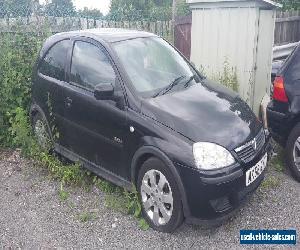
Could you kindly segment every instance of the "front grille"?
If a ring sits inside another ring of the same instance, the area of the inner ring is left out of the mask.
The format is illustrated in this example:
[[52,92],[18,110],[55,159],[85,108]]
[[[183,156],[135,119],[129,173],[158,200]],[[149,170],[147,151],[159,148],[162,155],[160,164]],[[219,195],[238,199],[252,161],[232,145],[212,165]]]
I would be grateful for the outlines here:
[[265,136],[264,131],[265,130],[261,129],[257,136],[252,140],[243,145],[236,149],[235,150],[235,151],[240,159],[245,163],[247,163],[254,159],[256,155],[260,152],[265,143]]

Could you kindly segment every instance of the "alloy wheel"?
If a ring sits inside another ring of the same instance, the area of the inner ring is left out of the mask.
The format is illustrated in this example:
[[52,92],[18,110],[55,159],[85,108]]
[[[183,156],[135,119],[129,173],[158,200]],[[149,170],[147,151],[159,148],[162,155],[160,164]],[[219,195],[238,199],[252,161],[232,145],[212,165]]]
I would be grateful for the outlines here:
[[50,144],[50,140],[49,135],[48,135],[46,126],[42,120],[37,120],[34,127],[34,132],[37,139],[38,143],[41,147],[43,150],[48,149]]
[[300,138],[299,136],[295,142],[293,152],[293,157],[294,163],[299,171],[300,171]]
[[161,226],[167,224],[170,220],[172,216],[173,208],[173,197],[171,187],[167,179],[164,174],[157,170],[150,170],[146,172],[143,178],[141,186],[141,192],[142,204],[146,213],[152,222],[157,226]]

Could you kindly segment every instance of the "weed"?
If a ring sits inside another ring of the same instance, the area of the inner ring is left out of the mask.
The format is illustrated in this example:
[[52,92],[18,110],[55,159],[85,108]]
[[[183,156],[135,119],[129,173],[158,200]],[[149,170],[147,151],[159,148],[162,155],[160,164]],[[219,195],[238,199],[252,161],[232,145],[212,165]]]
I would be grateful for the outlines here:
[[143,230],[147,230],[149,227],[148,223],[142,218],[142,212],[141,214],[142,209],[140,200],[139,199],[138,194],[135,187],[133,187],[131,192],[130,192],[126,190],[120,190],[116,193],[110,193],[106,194],[105,199],[105,205],[109,207],[124,213],[130,214],[137,218],[139,222],[139,227]]
[[66,201],[69,197],[69,193],[67,191],[63,190],[59,190],[59,197],[61,201]]
[[125,190],[124,193],[125,198],[126,202],[125,204],[127,211],[129,214],[133,214],[136,218],[139,218],[141,215],[141,210],[142,210],[140,201],[139,200],[138,194],[135,187],[133,187],[133,191],[131,192],[129,192]]
[[272,158],[270,163],[273,168],[278,172],[283,172],[284,170],[284,165],[285,161],[284,154],[284,150],[281,148],[279,148],[278,151],[277,155],[276,155]]
[[149,229],[149,225],[143,218],[139,220],[139,227],[143,230],[148,230]]
[[89,221],[94,220],[96,216],[95,215],[94,213],[90,212],[83,212],[83,213],[79,215],[79,220],[83,223],[85,223]]
[[261,188],[264,189],[273,189],[279,187],[280,183],[281,183],[280,181],[277,177],[273,176],[268,176],[268,178],[267,176],[263,182],[262,181]]
[[126,213],[127,213],[127,211],[125,205],[126,201],[123,195],[111,194],[106,194],[105,197],[105,206],[109,207],[110,208],[119,212]]
[[95,184],[99,189],[105,193],[109,194],[116,193],[121,193],[122,191],[123,190],[119,187],[109,182],[99,178],[96,178]]
[[[239,85],[236,68],[230,66],[229,62],[227,58],[225,58],[223,69],[223,72],[217,73],[212,75],[211,78],[219,82],[226,87],[232,89],[233,91],[238,92],[239,90]],[[202,71],[203,73],[203,68]]]

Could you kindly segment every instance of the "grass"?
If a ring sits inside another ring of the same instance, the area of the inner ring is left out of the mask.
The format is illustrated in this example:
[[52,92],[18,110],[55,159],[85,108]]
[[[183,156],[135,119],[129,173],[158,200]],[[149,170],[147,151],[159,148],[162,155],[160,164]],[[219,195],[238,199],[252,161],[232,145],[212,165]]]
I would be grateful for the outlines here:
[[285,159],[284,156],[284,150],[282,148],[278,148],[278,150],[277,155],[276,155],[272,158],[270,163],[272,168],[276,170],[278,172],[284,172]]
[[274,189],[280,186],[281,181],[276,177],[274,176],[268,176],[268,178],[267,176],[263,182],[262,181],[261,188],[264,189]]
[[69,193],[68,192],[63,190],[59,190],[59,197],[61,201],[66,201],[69,197]]
[[95,219],[96,217],[94,213],[92,212],[84,212],[80,214],[79,217],[80,222],[85,223],[89,221],[91,221]]
[[59,192],[58,192],[60,200],[62,201],[66,201],[69,197],[69,193],[63,189],[63,183],[61,183]]

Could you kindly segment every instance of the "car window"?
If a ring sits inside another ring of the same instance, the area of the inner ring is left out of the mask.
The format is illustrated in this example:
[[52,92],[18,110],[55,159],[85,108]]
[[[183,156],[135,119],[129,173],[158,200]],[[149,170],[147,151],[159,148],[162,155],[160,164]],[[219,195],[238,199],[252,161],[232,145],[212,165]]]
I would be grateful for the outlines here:
[[293,54],[293,56],[290,62],[287,70],[287,75],[288,77],[291,81],[298,80],[300,79],[300,47],[298,47]]
[[106,55],[101,49],[96,46],[92,44],[87,42],[77,41],[74,46],[71,68],[71,82],[78,84],[86,88],[94,89],[96,85],[103,84],[111,84],[115,87],[115,73],[109,59]]
[[63,81],[65,80],[65,64],[66,54],[69,47],[69,40],[64,40],[55,44],[47,53],[41,62],[39,68],[39,72],[43,74],[44,75]]

